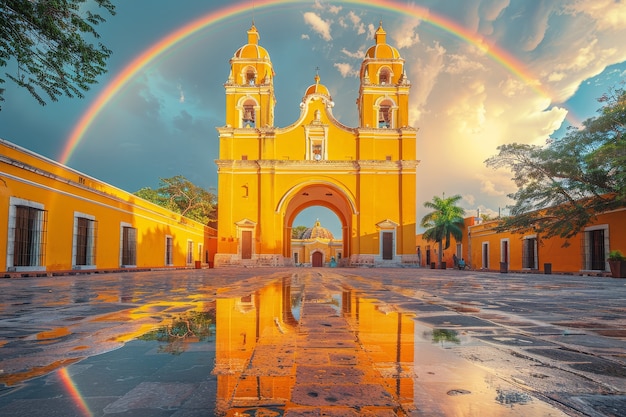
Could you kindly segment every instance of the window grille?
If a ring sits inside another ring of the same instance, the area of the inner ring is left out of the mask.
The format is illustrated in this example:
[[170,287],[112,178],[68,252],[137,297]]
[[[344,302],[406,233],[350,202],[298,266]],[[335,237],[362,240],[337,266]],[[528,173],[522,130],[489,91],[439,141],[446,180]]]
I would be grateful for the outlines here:
[[47,223],[47,211],[29,206],[17,205],[15,208],[15,217],[13,235],[14,239],[13,246],[13,266],[41,266],[45,265],[45,254]]
[[136,265],[136,229],[128,226],[123,226],[122,231],[122,265]]
[[97,221],[83,217],[77,217],[76,234],[74,238],[76,245],[75,265],[96,265],[95,253],[96,254],[95,248],[97,233]]

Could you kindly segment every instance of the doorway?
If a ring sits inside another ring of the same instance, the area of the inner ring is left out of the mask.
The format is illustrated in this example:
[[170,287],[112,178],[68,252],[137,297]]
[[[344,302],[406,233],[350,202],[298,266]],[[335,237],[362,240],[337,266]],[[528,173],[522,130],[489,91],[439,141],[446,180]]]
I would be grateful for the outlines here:
[[323,267],[323,254],[320,252],[314,252],[312,255],[312,267]]

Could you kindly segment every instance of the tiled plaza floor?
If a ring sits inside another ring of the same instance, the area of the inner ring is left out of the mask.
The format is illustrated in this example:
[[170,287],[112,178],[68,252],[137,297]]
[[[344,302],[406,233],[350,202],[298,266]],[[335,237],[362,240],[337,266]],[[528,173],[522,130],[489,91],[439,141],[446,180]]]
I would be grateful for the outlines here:
[[0,281],[0,416],[124,417],[135,416],[359,416],[626,416],[626,280],[598,277],[498,273],[428,269],[228,268],[9,279]]

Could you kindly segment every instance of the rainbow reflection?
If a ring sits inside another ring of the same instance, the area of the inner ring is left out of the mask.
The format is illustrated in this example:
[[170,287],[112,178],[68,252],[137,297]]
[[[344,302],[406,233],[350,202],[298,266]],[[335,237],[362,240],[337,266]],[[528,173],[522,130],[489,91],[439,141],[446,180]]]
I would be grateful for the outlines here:
[[92,417],[93,415],[79,391],[71,377],[66,367],[59,369],[58,373],[61,379],[63,385],[67,391],[82,415],[88,417]]

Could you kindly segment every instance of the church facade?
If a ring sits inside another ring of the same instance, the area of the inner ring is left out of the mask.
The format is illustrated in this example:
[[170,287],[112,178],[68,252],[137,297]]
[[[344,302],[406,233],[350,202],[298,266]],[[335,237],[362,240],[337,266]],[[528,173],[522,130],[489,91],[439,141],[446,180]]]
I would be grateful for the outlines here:
[[395,47],[388,44],[382,22],[375,34],[375,43],[367,51],[361,65],[359,94],[357,100],[359,127],[347,127],[333,116],[334,103],[330,93],[316,74],[314,83],[307,88],[300,104],[300,117],[288,127],[275,127],[274,69],[268,51],[259,44],[259,33],[253,23],[247,34],[247,43],[236,50],[230,61],[230,72],[225,87],[226,118],[224,126],[219,127],[218,191],[219,210],[217,252],[214,259],[215,265],[278,266],[296,264],[291,238],[294,218],[304,209],[315,206],[326,207],[336,214],[342,225],[341,236],[337,236],[344,265],[394,266],[416,262],[415,247],[416,223],[416,129],[409,125],[409,93],[411,85],[405,72],[404,61]]

